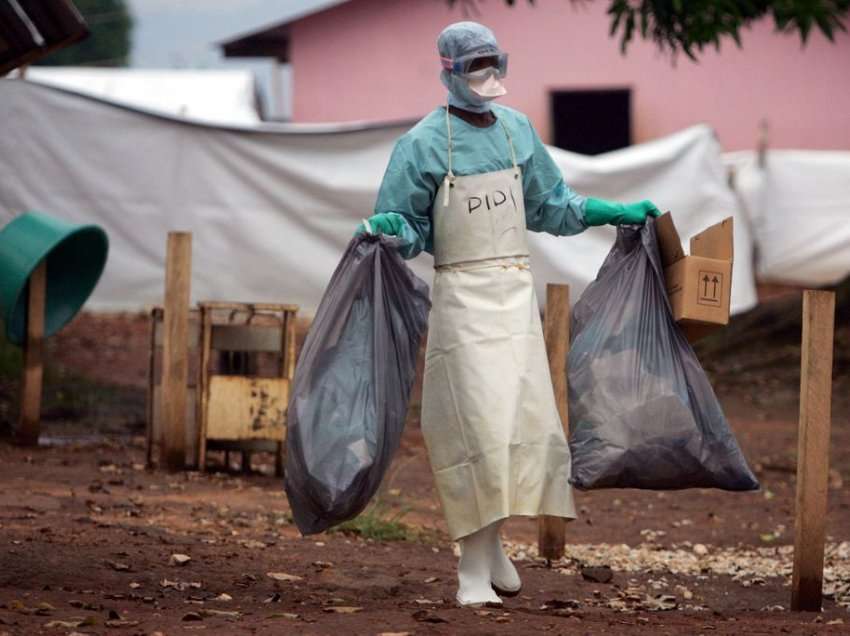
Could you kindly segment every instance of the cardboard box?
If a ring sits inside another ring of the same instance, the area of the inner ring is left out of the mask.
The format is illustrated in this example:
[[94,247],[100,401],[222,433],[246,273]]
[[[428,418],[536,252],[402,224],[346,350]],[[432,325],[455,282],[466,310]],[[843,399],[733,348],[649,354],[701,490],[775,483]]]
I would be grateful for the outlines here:
[[686,255],[681,246],[681,241],[669,212],[656,219],[657,238],[665,276],[667,292],[673,311],[674,319],[695,337],[706,334],[710,326],[725,325],[729,322],[733,255],[733,219],[730,217],[690,238],[690,254]]

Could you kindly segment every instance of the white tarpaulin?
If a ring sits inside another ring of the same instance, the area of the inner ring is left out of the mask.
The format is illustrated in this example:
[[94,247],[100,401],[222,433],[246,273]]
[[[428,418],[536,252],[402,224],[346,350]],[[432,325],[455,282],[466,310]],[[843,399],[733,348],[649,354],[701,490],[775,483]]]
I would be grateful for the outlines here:
[[766,153],[764,165],[760,166],[755,151],[736,152],[724,155],[724,161],[734,172],[735,187],[741,199],[741,206],[751,220],[755,240],[758,280],[813,286],[832,285],[850,275],[850,151],[809,151],[771,150]]
[[[193,232],[192,299],[295,302],[312,313],[358,221],[370,213],[395,139],[405,130],[404,126],[369,127],[275,126],[228,129],[149,115],[21,81],[4,80],[0,82],[0,117],[6,124],[0,140],[0,220],[7,221],[20,212],[35,209],[74,221],[97,223],[109,233],[111,248],[106,270],[89,306],[99,310],[136,309],[162,301],[166,234],[170,229]],[[719,148],[710,128],[695,127],[661,140],[593,158],[551,149],[571,186],[585,194],[626,201],[650,198],[673,213],[683,239],[728,215],[737,216],[732,310],[741,311],[756,303],[748,227],[736,212],[734,198],[727,186]],[[594,228],[575,238],[532,234],[532,261],[542,301],[546,281],[571,283],[574,301],[597,272],[614,239],[614,228]],[[410,262],[417,273],[430,284],[432,259],[425,254]]]
[[224,70],[144,69],[34,66],[27,69],[26,80],[33,81],[112,101],[119,104],[146,109],[168,115],[187,117],[212,123],[252,125],[260,121],[256,106],[256,89],[253,72],[245,70]]

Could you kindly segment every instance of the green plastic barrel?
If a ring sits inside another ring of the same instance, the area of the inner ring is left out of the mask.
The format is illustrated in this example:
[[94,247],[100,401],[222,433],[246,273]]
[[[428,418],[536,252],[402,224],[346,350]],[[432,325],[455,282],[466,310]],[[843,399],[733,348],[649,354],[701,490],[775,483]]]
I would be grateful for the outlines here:
[[26,332],[27,281],[34,269],[45,259],[47,263],[45,326],[45,336],[49,336],[59,330],[75,316],[95,288],[104,268],[108,251],[108,237],[102,229],[93,225],[76,225],[39,212],[27,212],[15,218],[0,231],[0,316],[3,322],[7,339],[14,344],[23,344]]

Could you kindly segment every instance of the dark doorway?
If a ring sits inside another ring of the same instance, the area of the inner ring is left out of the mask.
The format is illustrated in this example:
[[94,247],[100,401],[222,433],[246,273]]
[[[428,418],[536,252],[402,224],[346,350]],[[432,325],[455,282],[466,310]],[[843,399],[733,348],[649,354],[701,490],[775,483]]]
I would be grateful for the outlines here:
[[594,155],[626,147],[631,144],[631,89],[581,90],[552,91],[553,144],[565,150],[590,155]]

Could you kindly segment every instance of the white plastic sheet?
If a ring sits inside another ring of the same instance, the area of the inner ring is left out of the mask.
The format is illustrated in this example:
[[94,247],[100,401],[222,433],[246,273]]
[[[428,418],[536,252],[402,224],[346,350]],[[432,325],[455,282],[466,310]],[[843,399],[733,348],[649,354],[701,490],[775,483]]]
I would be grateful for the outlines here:
[[733,171],[735,188],[740,197],[741,207],[751,220],[755,239],[757,275],[760,280],[798,285],[819,286],[835,284],[850,274],[850,152],[836,151],[812,151],[770,150],[765,155],[763,165],[759,165],[757,153],[749,151],[724,154],[724,162]]
[[[707,227],[730,216],[734,218],[734,258],[732,282],[731,311],[737,313],[753,308],[757,301],[752,264],[752,236],[747,218],[741,214],[735,196],[729,187],[719,144],[711,128],[701,124],[654,141],[593,157],[579,155],[554,148],[550,150],[571,188],[585,195],[626,202],[650,198],[663,211],[671,211],[679,234],[686,248],[690,237]],[[538,283],[564,280],[572,285],[573,302],[594,277],[615,240],[617,228],[607,226],[590,229],[578,237],[562,238],[535,234],[533,264]]]
[[[0,118],[7,123],[0,138],[0,222],[26,210],[39,210],[74,221],[99,223],[110,235],[111,249],[106,271],[88,306],[96,310],[132,310],[162,302],[166,234],[170,229],[193,232],[192,299],[295,302],[312,314],[359,220],[370,214],[395,139],[408,125],[367,126],[265,125],[225,128],[152,115],[19,80],[0,80]],[[732,311],[743,311],[755,303],[749,232],[727,183],[718,145],[710,128],[699,126],[660,140],[592,158],[551,149],[570,186],[584,194],[625,201],[647,198],[672,211],[683,240],[708,225],[731,215],[737,217]],[[541,302],[546,282],[571,283],[574,301],[595,275],[614,240],[614,228],[593,228],[580,236],[559,238],[532,233],[532,262]],[[410,264],[425,281],[431,281],[432,258],[424,254]]]
[[147,109],[168,115],[187,117],[218,124],[257,124],[260,120],[256,106],[256,89],[253,72],[245,70],[145,69],[33,66],[28,69],[26,75],[27,80],[113,101],[118,104]]

